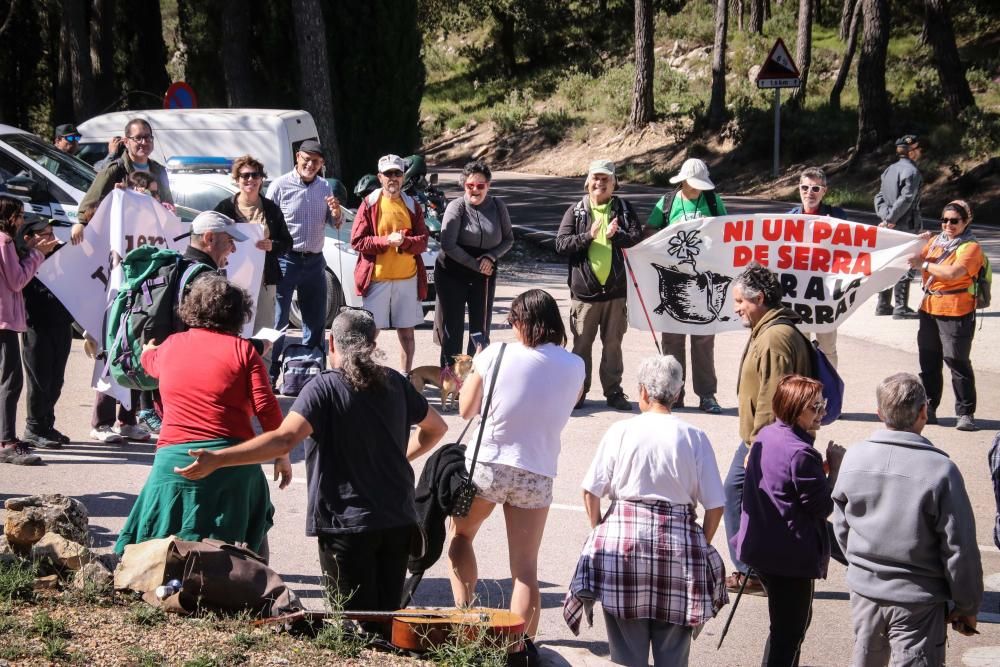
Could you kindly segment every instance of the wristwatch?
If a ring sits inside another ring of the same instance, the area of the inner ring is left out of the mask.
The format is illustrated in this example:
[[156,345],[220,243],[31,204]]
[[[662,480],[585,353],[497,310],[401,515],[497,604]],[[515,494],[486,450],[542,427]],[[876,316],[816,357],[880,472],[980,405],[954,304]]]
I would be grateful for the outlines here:
[[922,269],[925,273],[929,271],[929,265],[930,265],[929,261],[924,261],[922,265]]

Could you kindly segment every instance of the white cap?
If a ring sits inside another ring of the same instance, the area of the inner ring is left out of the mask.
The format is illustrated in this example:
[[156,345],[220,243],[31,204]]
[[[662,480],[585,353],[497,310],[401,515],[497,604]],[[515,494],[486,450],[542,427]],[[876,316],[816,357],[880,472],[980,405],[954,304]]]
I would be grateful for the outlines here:
[[394,169],[403,172],[406,170],[404,161],[400,156],[393,154],[388,154],[380,158],[378,162],[378,172],[383,173]]
[[249,238],[238,230],[238,225],[233,219],[221,213],[214,211],[203,211],[196,216],[191,224],[191,234],[203,234],[207,232],[222,232],[227,234],[235,241],[240,242],[245,241]]
[[706,163],[699,159],[695,158],[691,158],[684,162],[678,174],[670,178],[670,183],[675,184],[682,182],[686,182],[691,186],[699,190],[714,190],[715,186],[709,176],[709,171]]

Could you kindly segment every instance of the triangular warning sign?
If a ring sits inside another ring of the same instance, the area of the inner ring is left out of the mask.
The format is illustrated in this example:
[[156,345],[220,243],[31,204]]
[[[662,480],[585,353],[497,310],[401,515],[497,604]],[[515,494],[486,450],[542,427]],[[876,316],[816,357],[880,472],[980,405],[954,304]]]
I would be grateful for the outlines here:
[[800,75],[799,71],[782,39],[778,38],[761,68],[757,76],[757,81],[772,79],[797,79]]

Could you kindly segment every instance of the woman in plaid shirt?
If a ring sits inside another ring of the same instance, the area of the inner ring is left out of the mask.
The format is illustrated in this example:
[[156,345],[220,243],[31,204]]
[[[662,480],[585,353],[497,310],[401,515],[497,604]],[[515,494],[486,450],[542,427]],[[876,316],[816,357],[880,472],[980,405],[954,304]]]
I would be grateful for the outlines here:
[[[575,634],[584,613],[591,619],[593,602],[601,601],[612,661],[627,665],[647,665],[651,646],[655,665],[687,665],[691,640],[699,627],[713,617],[728,600],[724,582],[724,562],[710,543],[723,515],[724,491],[712,447],[705,432],[670,414],[683,385],[683,369],[671,355],[645,358],[638,370],[640,416],[614,424],[607,432],[582,483],[584,502],[593,531],[585,544],[564,604],[564,617]],[[603,520],[599,500],[606,495],[613,502]],[[702,527],[696,523],[695,504],[706,508]]]

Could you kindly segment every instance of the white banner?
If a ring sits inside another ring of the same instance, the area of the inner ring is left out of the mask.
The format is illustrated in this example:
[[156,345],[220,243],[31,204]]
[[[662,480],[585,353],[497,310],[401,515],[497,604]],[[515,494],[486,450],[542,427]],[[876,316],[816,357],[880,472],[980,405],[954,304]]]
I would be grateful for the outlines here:
[[[65,245],[47,259],[38,270],[38,277],[66,307],[78,323],[102,346],[104,342],[104,322],[106,309],[115,298],[123,276],[119,258],[140,245],[153,244],[183,253],[189,244],[190,227],[147,195],[116,188],[104,199],[84,231],[83,242],[79,245]],[[226,272],[229,280],[248,291],[253,301],[255,310],[262,275],[265,253],[255,247],[256,241],[263,237],[260,225],[244,224],[239,229],[249,237],[248,241],[236,244],[237,250],[230,256]],[[99,361],[95,364],[94,383],[95,389],[114,395],[126,406],[130,403],[130,391],[108,383],[108,378],[100,378],[105,362]],[[245,337],[252,334],[252,317],[242,332]]]
[[801,315],[803,331],[831,332],[870,297],[896,283],[908,267],[907,258],[920,250],[924,242],[912,234],[823,216],[780,214],[722,215],[671,225],[626,252],[641,294],[637,293],[630,275],[628,289],[629,323],[632,327],[663,332],[705,335],[742,328],[732,308],[731,283],[753,260],[777,272],[784,290],[783,303]]

